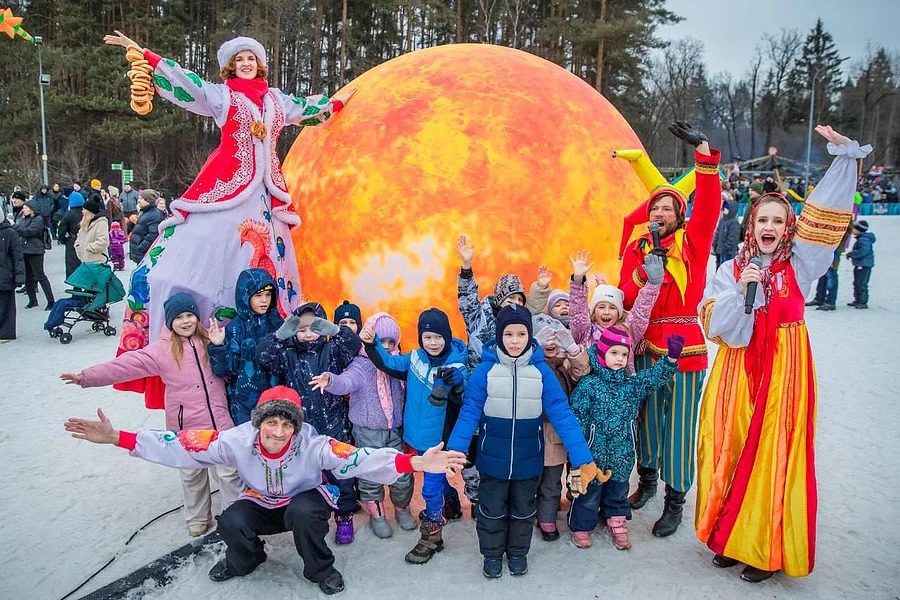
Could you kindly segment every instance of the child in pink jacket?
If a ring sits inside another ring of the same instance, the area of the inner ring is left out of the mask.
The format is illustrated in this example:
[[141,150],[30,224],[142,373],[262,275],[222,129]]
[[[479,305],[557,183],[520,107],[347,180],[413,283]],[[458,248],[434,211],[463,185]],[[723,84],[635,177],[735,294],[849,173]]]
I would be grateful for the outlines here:
[[596,344],[604,330],[615,325],[625,325],[630,335],[632,346],[628,359],[628,373],[635,373],[634,357],[647,329],[651,311],[659,295],[664,269],[663,258],[653,255],[646,255],[644,267],[649,279],[648,283],[640,290],[631,311],[627,313],[623,309],[624,296],[619,288],[602,282],[597,285],[592,296],[589,308],[587,301],[588,289],[586,275],[594,263],[588,264],[590,253],[585,251],[579,251],[574,259],[570,257],[573,267],[573,272],[570,283],[569,326],[576,343],[588,347]]
[[[84,388],[105,386],[150,376],[159,376],[166,386],[165,397],[166,429],[175,431],[186,430],[226,430],[234,427],[229,411],[224,382],[212,372],[206,352],[208,337],[206,330],[200,325],[197,305],[188,293],[176,293],[165,302],[164,307],[167,330],[158,340],[141,349],[125,353],[110,361],[90,367],[77,374],[64,374],[60,377],[69,384],[77,384]],[[180,470],[184,499],[184,512],[189,534],[195,538],[209,531],[212,519],[208,469],[186,469]],[[235,501],[245,487],[234,467],[215,467],[220,484],[222,511]]]

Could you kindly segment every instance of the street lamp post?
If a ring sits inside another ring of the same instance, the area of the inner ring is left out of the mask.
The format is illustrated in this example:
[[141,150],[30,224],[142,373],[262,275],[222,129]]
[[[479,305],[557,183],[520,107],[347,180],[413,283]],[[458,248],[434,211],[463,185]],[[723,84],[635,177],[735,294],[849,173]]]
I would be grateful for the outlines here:
[[45,78],[42,68],[42,58],[41,54],[42,40],[41,36],[35,36],[34,40],[37,47],[39,67],[39,82],[40,102],[41,120],[42,142],[42,154],[43,184],[49,187],[48,158],[47,148],[46,125],[43,86],[50,83],[48,76],[45,83]]

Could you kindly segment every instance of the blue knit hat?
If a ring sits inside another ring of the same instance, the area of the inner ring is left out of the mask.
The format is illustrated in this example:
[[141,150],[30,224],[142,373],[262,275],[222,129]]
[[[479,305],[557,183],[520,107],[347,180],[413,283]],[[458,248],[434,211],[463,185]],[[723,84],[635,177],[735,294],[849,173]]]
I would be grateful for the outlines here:
[[423,346],[422,337],[425,332],[437,333],[443,337],[445,341],[445,347],[440,356],[449,355],[452,339],[452,333],[448,317],[444,312],[436,308],[429,308],[420,314],[418,321],[418,340],[421,348]]
[[495,333],[497,346],[505,352],[507,351],[503,343],[503,333],[506,327],[516,324],[520,324],[525,326],[530,340],[533,336],[533,318],[530,311],[526,308],[517,304],[509,304],[498,312],[496,319],[496,329]]
[[76,191],[72,191],[69,197],[69,202],[68,207],[73,208],[82,207],[85,201],[83,196],[80,192]]
[[356,305],[351,303],[347,300],[344,300],[342,304],[335,310],[333,322],[339,325],[339,321],[346,318],[354,319],[358,327],[362,327],[361,309]]
[[198,307],[192,297],[188,293],[180,292],[175,294],[165,301],[163,306],[165,315],[166,326],[171,330],[174,319],[179,315],[185,312],[189,312],[200,318]]

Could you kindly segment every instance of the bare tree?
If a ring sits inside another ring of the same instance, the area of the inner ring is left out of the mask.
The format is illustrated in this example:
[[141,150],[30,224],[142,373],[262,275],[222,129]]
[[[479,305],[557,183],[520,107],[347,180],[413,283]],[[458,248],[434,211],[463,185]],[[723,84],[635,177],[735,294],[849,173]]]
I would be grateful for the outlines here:
[[763,56],[760,50],[759,46],[757,46],[751,59],[746,76],[747,87],[749,95],[749,118],[750,140],[750,157],[755,157],[756,147],[757,108],[759,93],[761,89],[762,85],[761,73],[763,64]]
[[88,179],[92,169],[92,161],[89,150],[83,145],[75,141],[71,141],[63,146],[57,153],[54,168],[62,181],[68,183],[76,181],[83,182]]
[[772,133],[776,125],[780,127],[783,123],[786,112],[785,107],[785,93],[790,72],[802,46],[803,38],[799,30],[783,28],[779,38],[768,34],[764,37],[768,45],[766,51],[769,62],[769,68],[767,78],[768,96],[766,122],[766,136],[765,147],[769,147],[771,143]]

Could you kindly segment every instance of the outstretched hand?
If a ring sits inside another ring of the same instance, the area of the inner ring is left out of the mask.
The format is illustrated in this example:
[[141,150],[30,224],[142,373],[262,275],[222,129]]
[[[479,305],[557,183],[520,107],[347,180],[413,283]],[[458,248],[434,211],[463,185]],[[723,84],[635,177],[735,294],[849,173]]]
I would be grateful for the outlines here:
[[60,379],[64,381],[66,384],[70,384],[81,385],[82,378],[79,374],[65,373],[60,375]]
[[552,273],[546,265],[541,265],[538,270],[536,279],[539,287],[541,288],[545,288],[549,287],[550,282],[552,278]]
[[316,376],[313,376],[309,382],[312,391],[319,391],[324,393],[326,389],[330,384],[330,374],[326,372]]
[[579,282],[583,282],[588,271],[596,264],[593,262],[588,263],[591,257],[591,253],[585,250],[579,250],[573,258],[570,254],[569,259],[572,265],[574,279]]
[[105,35],[103,39],[104,43],[111,45],[116,45],[126,47],[133,45],[134,46],[140,47],[137,43],[123,34],[122,32],[115,30],[114,35],[110,34]]
[[86,440],[98,444],[114,444],[118,443],[119,437],[119,432],[113,428],[110,421],[101,409],[97,408],[97,413],[99,421],[71,417],[64,424],[65,430],[71,433],[73,438]]
[[219,346],[224,344],[225,336],[225,329],[219,327],[217,319],[211,317],[209,320],[208,337],[211,344]]
[[360,339],[366,344],[370,344],[374,343],[376,335],[375,330],[374,324],[370,323],[365,325],[362,329],[359,334]]
[[473,258],[474,260],[475,249],[475,245],[468,243],[467,236],[462,235],[458,237],[457,244],[457,249],[464,269],[471,269]]
[[814,130],[828,141],[839,146],[847,144],[851,142],[851,139],[837,132],[830,126],[817,125]]
[[437,445],[427,450],[423,455],[412,458],[411,464],[416,471],[423,471],[431,473],[444,473],[449,476],[453,476],[465,467],[466,461],[466,454],[456,451],[443,451],[444,442],[442,442]]

